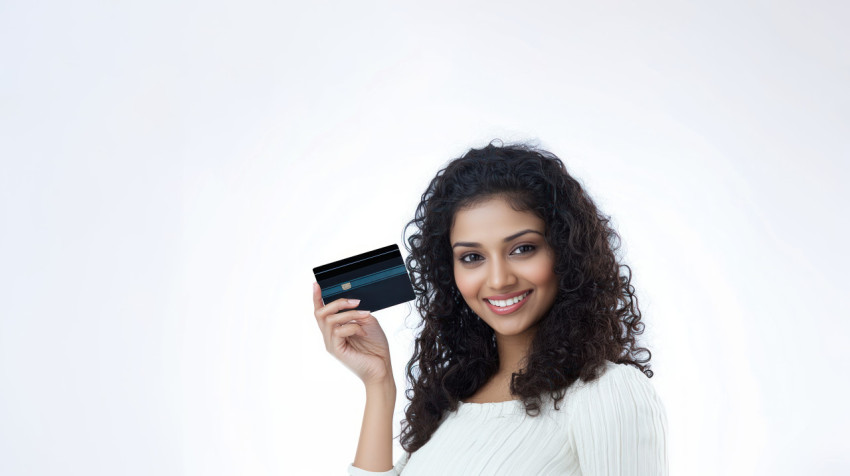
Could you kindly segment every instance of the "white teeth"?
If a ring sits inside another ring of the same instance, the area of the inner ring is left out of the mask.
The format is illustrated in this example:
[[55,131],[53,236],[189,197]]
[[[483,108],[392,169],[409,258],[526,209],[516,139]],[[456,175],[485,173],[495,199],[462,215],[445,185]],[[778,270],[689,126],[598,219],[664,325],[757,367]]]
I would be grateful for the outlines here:
[[510,299],[504,300],[493,300],[487,299],[488,302],[498,307],[505,307],[517,303],[525,298],[528,294],[528,292]]

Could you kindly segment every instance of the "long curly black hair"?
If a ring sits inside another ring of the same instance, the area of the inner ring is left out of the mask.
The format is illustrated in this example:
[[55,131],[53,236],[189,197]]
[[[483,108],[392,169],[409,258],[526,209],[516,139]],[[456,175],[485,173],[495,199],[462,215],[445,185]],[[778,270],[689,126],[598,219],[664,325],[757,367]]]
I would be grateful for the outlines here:
[[494,375],[500,366],[494,331],[469,308],[455,284],[449,235],[456,211],[492,197],[505,197],[515,210],[533,212],[546,223],[545,240],[555,253],[554,271],[560,282],[554,305],[541,319],[527,355],[525,368],[511,375],[510,392],[521,399],[529,416],[539,415],[544,395],[552,397],[556,409],[571,385],[579,379],[587,382],[599,377],[606,361],[631,364],[651,378],[649,349],[637,346],[637,338],[644,330],[629,266],[619,263],[615,252],[620,246],[620,237],[583,188],[567,171],[561,160],[550,152],[527,145],[503,145],[495,141],[481,149],[472,149],[440,170],[424,192],[413,219],[403,229],[409,254],[406,259],[416,296],[415,305],[422,319],[413,355],[405,370],[412,387],[405,392],[408,399],[400,437],[402,447],[411,454],[427,443],[447,412],[457,410],[460,401],[470,397]]

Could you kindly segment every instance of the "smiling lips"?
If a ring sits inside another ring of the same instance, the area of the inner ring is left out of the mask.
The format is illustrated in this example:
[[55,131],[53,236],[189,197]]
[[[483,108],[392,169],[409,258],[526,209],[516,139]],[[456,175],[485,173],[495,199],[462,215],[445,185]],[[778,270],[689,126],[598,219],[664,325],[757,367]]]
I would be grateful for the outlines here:
[[493,296],[490,298],[485,298],[484,300],[492,311],[498,314],[503,315],[512,313],[519,309],[526,302],[526,298],[531,292],[531,290],[521,291],[521,292],[503,295]]

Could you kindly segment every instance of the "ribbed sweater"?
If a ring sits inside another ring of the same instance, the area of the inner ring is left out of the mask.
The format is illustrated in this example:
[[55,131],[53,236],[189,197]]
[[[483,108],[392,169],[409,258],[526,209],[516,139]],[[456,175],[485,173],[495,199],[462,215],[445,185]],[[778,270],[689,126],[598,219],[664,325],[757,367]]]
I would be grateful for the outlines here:
[[494,475],[519,476],[555,475],[564,476],[638,475],[665,476],[669,473],[666,445],[667,421],[664,406],[647,377],[634,366],[608,362],[603,375],[591,382],[578,381],[571,386],[556,411],[549,397],[544,397],[540,415],[528,417],[520,400],[491,403],[461,403],[456,411],[448,413],[429,441],[413,454],[404,453],[390,471],[372,472],[348,465],[349,476]]

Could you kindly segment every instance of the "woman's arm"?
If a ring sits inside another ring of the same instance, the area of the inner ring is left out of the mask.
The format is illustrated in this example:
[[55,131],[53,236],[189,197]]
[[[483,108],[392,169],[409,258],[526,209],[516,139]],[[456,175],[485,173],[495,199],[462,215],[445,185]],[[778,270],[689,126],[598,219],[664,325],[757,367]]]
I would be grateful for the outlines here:
[[392,469],[392,423],[396,394],[388,342],[376,318],[364,310],[353,310],[361,301],[354,299],[339,299],[324,305],[321,295],[321,290],[317,283],[313,283],[314,316],[322,333],[326,350],[356,374],[365,384],[367,397],[360,437],[354,463],[358,467],[349,466],[349,472],[364,470],[369,471],[387,471]]
[[366,403],[359,441],[354,462],[354,467],[373,472],[385,472],[393,469],[392,456],[392,421],[396,397],[396,388],[394,380],[390,379],[366,386]]

